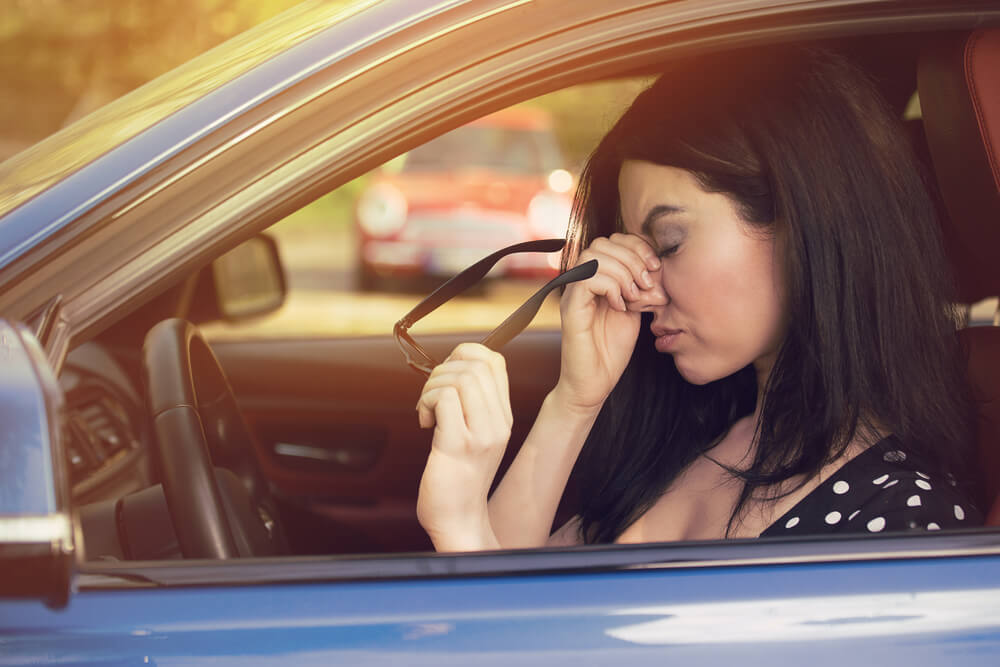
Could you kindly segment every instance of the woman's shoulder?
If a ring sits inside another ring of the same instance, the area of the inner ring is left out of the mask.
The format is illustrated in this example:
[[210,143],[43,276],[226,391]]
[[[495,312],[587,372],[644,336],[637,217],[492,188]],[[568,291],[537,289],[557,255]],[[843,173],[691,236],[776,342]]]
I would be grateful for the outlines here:
[[950,475],[938,472],[894,436],[888,436],[851,459],[763,532],[762,536],[833,533],[876,533],[892,531],[927,530],[972,527],[982,524],[982,515]]

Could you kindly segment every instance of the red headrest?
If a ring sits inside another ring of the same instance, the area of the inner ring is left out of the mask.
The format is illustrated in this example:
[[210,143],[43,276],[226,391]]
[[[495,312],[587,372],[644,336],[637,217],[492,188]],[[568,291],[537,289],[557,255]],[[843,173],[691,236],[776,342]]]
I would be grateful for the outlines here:
[[1000,29],[989,29],[947,38],[925,50],[918,71],[919,93],[926,137],[940,188],[950,220],[945,232],[945,243],[955,271],[960,301],[969,303],[1000,294],[1000,140]]

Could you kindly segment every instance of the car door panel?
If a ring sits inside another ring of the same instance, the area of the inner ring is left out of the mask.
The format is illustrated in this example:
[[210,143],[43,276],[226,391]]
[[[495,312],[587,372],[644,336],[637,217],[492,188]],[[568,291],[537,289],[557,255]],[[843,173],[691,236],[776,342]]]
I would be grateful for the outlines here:
[[[309,551],[405,551],[430,547],[416,521],[415,506],[417,487],[430,446],[431,432],[419,428],[415,408],[424,379],[408,367],[393,340],[389,336],[345,339],[219,341],[212,345],[231,382],[248,422],[257,434],[262,469],[287,502],[294,521],[299,512],[303,525],[319,518],[330,526],[330,537],[302,547]],[[557,379],[559,364],[559,332],[536,331],[523,334],[504,349],[510,378],[512,407],[515,417],[511,443],[501,469],[508,465],[531,425],[541,403]],[[427,349],[438,358],[444,358],[450,349],[469,338],[455,335],[428,336]],[[557,520],[565,520],[568,510],[562,510]]]
[[[707,665],[845,664],[993,666],[1000,646],[1000,618],[995,604],[1000,563],[997,556],[916,558],[882,561],[697,565],[570,571],[586,557],[556,553],[550,556],[568,571],[463,577],[444,574],[450,568],[461,569],[469,559],[518,560],[514,555],[430,558],[421,562],[433,576],[379,581],[375,572],[393,572],[394,562],[375,559],[368,581],[336,581],[337,562],[222,564],[186,564],[189,579],[247,578],[243,585],[178,585],[164,589],[130,586],[108,591],[108,580],[84,581],[68,608],[55,612],[36,602],[0,602],[0,616],[6,618],[2,664],[259,664],[472,665],[638,665],[688,664]],[[252,585],[254,574],[276,573],[310,569],[310,580]],[[787,543],[750,548],[778,560]],[[162,578],[170,573],[154,567],[147,573]],[[701,547],[704,555],[726,546]]]

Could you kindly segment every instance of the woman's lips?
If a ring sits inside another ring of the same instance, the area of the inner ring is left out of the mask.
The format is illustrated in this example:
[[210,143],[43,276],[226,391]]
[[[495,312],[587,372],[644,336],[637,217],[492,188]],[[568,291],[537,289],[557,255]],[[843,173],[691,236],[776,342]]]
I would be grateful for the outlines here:
[[656,336],[654,345],[656,350],[662,353],[670,353],[676,346],[677,341],[684,332],[678,329],[661,329],[653,333]]

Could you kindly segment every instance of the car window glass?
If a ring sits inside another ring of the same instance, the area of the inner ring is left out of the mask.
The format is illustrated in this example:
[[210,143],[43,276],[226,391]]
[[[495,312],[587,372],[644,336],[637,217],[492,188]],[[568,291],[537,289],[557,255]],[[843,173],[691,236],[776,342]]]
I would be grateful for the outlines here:
[[[450,276],[497,249],[520,241],[565,236],[577,174],[593,147],[638,91],[648,83],[645,79],[628,79],[571,87],[480,118],[426,142],[333,191],[276,223],[269,232],[278,242],[289,290],[285,305],[276,313],[248,322],[214,324],[203,327],[210,338],[266,336],[299,337],[347,337],[389,334],[395,321]],[[558,271],[559,253],[515,256],[502,261],[482,284],[419,322],[416,333],[490,331]],[[558,296],[550,296],[530,327],[537,329],[559,328]]]

